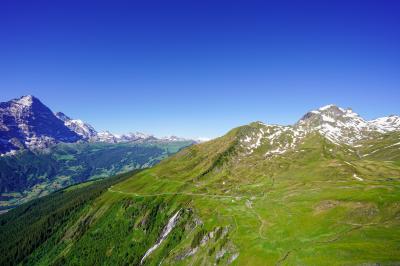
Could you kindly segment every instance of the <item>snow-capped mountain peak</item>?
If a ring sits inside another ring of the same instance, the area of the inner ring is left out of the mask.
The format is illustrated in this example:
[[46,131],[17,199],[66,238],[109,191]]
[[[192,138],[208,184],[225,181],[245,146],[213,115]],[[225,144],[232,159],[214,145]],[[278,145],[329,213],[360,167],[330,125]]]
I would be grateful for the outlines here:
[[366,132],[370,130],[370,126],[369,123],[349,108],[345,109],[339,107],[331,104],[309,112],[305,115],[295,124],[295,128],[308,132],[313,131],[317,131],[329,139],[333,142],[339,142],[351,144],[363,138]]
[[144,139],[154,138],[154,136],[153,135],[141,132],[129,132],[129,133],[121,135],[120,138],[123,140],[128,140],[128,141]]
[[38,99],[31,95],[25,95],[27,96],[23,96],[18,99],[14,100],[13,101],[13,102],[22,106],[29,107],[32,105],[34,100],[36,100]]
[[96,136],[92,139],[94,141],[110,143],[117,143],[118,140],[116,136],[110,132],[108,131],[104,131],[102,132],[98,132]]
[[364,119],[349,108],[345,109],[332,105],[328,105],[307,113],[296,125],[301,128],[308,130],[318,130],[318,131],[332,140],[338,142],[343,142],[349,144],[353,143],[368,136],[375,132],[383,133],[400,130],[400,117],[395,115],[379,118],[369,121]]
[[380,134],[395,131],[400,131],[400,117],[395,115],[384,117],[369,121],[366,120],[349,108],[344,109],[332,104],[308,112],[295,124],[291,126],[270,125],[258,122],[251,124],[253,129],[248,133],[241,137],[240,142],[245,151],[246,156],[252,153],[265,143],[270,147],[265,154],[266,157],[280,155],[291,149],[295,148],[307,136],[311,133],[318,133],[334,143],[339,145],[343,144],[353,146],[359,145],[360,141],[379,137]]
[[66,127],[63,122],[54,115],[53,112],[38,99],[30,95],[22,97],[5,102],[0,103],[0,154],[6,153],[25,148],[34,149],[39,148],[43,148],[58,142],[74,142],[78,141],[82,138],[73,131]]
[[332,104],[331,104],[318,108],[319,111],[323,111],[331,109],[339,109],[336,105]]
[[361,121],[359,122],[364,122],[366,121],[362,118],[350,108],[346,108],[346,109],[330,104],[332,105],[327,105],[317,109],[309,112],[302,117],[299,122],[304,122],[307,120],[312,120],[316,118],[320,119],[327,122],[343,121],[347,120],[348,121],[354,119]]
[[86,123],[79,119],[72,119],[63,113],[62,112],[58,112],[54,114],[61,120],[62,120],[67,127],[79,135],[88,140],[94,138],[97,134],[97,132],[90,124]]
[[400,130],[400,117],[395,115],[390,115],[392,116],[383,117],[379,118],[369,121],[370,125],[376,130],[382,133],[393,131],[397,131]]
[[188,140],[188,139],[176,136],[175,136],[171,135],[173,136],[166,136],[161,138],[161,140],[168,141],[184,141]]

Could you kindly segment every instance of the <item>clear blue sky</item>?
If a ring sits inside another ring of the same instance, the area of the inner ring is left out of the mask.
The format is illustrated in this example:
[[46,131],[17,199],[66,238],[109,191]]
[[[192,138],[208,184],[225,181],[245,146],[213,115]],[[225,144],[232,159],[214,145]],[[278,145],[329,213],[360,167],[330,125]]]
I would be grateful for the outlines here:
[[75,118],[81,118],[101,130],[107,129],[118,133],[136,130],[162,135],[174,134],[191,137],[211,137],[220,135],[236,126],[258,120],[269,123],[292,124],[308,110],[331,103],[352,108],[367,119],[400,112],[400,3],[395,1],[187,1],[27,1],[3,0],[0,5],[0,102],[27,94],[33,94],[55,111],[62,111]]

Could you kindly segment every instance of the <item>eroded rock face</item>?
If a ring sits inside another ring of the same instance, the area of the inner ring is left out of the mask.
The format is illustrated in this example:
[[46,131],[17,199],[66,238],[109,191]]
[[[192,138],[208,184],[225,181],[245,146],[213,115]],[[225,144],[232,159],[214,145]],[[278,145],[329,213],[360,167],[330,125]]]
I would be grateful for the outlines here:
[[29,95],[6,102],[0,103],[0,153],[2,154],[25,148],[33,149],[46,147],[58,142],[65,142],[69,143],[79,141],[82,137],[64,125],[63,121],[56,117],[50,109],[33,96]]

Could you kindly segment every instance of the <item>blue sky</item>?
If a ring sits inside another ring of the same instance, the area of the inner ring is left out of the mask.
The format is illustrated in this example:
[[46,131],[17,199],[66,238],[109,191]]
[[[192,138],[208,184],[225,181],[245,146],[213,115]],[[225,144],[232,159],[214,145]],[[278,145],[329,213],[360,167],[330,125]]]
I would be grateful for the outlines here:
[[233,127],[258,120],[269,123],[292,124],[307,111],[331,103],[351,108],[368,119],[390,114],[400,114],[400,5],[394,1],[272,1],[211,1],[24,1],[4,0],[0,4],[0,102],[27,94],[33,94],[55,111],[62,111],[75,118],[81,118],[99,129],[119,133],[138,130],[159,135],[177,135],[191,137],[212,137],[221,135]]

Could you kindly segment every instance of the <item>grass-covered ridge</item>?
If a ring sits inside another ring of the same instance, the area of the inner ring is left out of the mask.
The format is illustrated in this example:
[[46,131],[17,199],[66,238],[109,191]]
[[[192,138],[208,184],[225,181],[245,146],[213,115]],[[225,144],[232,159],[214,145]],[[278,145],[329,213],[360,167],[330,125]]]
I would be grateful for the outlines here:
[[[50,265],[54,264],[117,265],[123,264],[138,265],[146,252],[159,242],[171,218],[178,212],[178,219],[168,235],[142,262],[146,265],[228,265],[398,265],[400,260],[400,162],[398,145],[399,133],[390,133],[369,141],[366,145],[355,147],[334,144],[319,134],[311,134],[301,140],[298,145],[277,156],[271,156],[268,151],[275,148],[276,143],[264,142],[253,148],[251,154],[242,139],[265,127],[257,123],[232,130],[223,137],[186,148],[155,166],[137,173],[110,186],[68,218],[47,240],[34,248],[24,260],[27,264]],[[281,135],[282,141],[289,142],[291,135]],[[25,205],[14,210],[20,212]],[[17,218],[12,224],[19,223]]]

